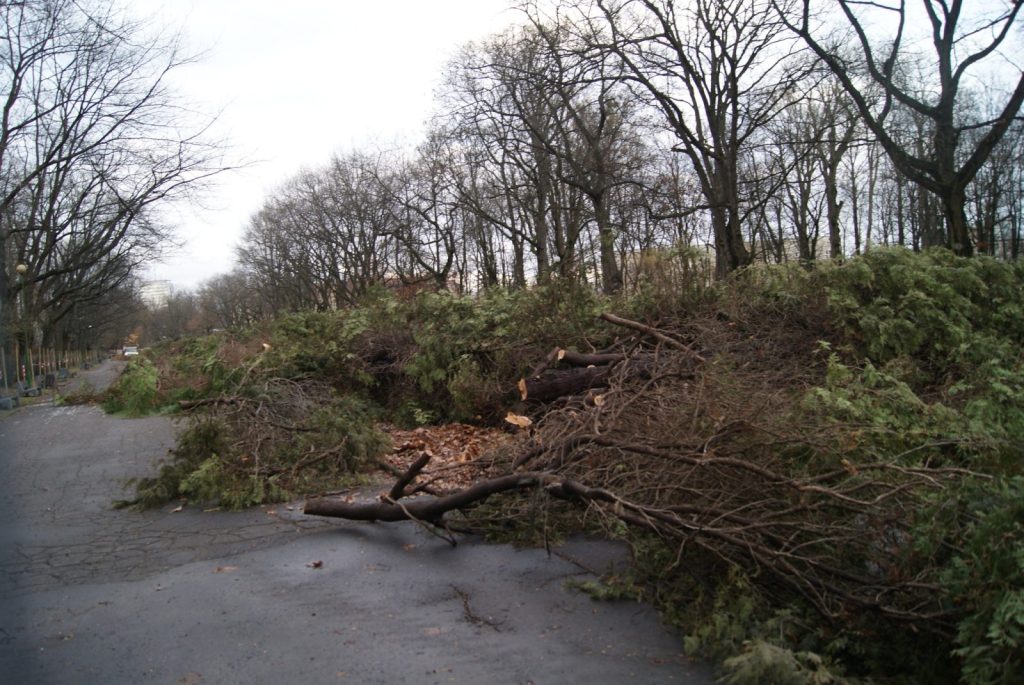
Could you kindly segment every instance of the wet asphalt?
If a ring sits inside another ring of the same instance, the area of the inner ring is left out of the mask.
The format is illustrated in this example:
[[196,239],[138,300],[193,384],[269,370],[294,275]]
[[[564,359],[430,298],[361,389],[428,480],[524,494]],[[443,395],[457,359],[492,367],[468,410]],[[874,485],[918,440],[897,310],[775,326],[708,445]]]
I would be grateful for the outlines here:
[[[175,424],[167,418],[123,419],[106,416],[97,406],[57,406],[47,403],[0,413],[0,683],[164,683],[175,685],[218,683],[535,683],[669,683],[703,685],[714,682],[706,666],[690,663],[681,652],[681,638],[661,625],[651,608],[631,602],[597,602],[568,585],[625,562],[622,549],[608,543],[577,540],[552,550],[520,549],[463,538],[455,548],[412,524],[370,524],[304,517],[299,502],[230,513],[172,506],[142,513],[111,508],[113,500],[131,495],[124,479],[150,474],[174,442]],[[102,386],[120,370],[117,362],[106,362],[86,375],[93,385]]]

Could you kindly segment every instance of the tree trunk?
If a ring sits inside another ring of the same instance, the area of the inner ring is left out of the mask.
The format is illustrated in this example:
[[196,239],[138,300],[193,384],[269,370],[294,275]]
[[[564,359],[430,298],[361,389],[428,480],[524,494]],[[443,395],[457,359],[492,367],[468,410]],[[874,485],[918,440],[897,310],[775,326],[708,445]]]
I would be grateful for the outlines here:
[[545,283],[549,280],[550,258],[548,245],[549,241],[548,211],[552,174],[550,160],[542,142],[536,132],[531,128],[530,137],[534,160],[537,168],[536,197],[534,209],[534,234],[535,252],[537,263],[537,283]]
[[973,245],[965,211],[965,205],[966,199],[963,190],[954,187],[942,200],[947,227],[947,245],[957,256],[969,257],[973,255]]
[[830,167],[825,175],[826,208],[829,234],[829,257],[835,261],[843,257],[841,234],[840,217],[842,205],[838,199],[838,186],[835,167]]
[[601,266],[602,291],[609,295],[618,292],[622,289],[623,281],[622,273],[616,258],[615,247],[615,231],[611,224],[610,212],[607,206],[607,192],[602,192],[589,195],[593,203],[594,212],[599,234],[599,247]]
[[735,168],[723,162],[714,162],[716,187],[712,189],[712,194],[716,201],[712,211],[712,221],[715,233],[716,247],[716,262],[719,278],[738,269],[749,265],[752,261],[750,253],[746,248],[739,217],[739,203],[735,179]]
[[561,397],[579,394],[589,389],[606,386],[611,373],[611,366],[594,366],[594,367],[551,370],[538,377],[525,379],[525,400],[545,402]]

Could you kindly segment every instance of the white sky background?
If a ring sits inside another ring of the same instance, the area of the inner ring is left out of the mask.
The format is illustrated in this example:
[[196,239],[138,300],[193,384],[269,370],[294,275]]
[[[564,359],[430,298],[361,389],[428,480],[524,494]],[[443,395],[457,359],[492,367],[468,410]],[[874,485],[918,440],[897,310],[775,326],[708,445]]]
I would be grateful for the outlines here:
[[148,270],[147,278],[170,280],[176,289],[190,288],[233,267],[234,251],[246,223],[272,191],[301,170],[326,164],[332,153],[373,146],[414,145],[420,140],[444,66],[462,44],[494,34],[518,19],[504,0],[127,0],[128,11],[141,18],[150,17],[167,27],[181,27],[189,50],[207,53],[197,64],[182,68],[172,82],[188,104],[206,113],[222,112],[215,132],[231,146],[227,165],[252,160],[248,168],[222,175],[200,207],[181,205],[167,215],[176,227],[184,247]]

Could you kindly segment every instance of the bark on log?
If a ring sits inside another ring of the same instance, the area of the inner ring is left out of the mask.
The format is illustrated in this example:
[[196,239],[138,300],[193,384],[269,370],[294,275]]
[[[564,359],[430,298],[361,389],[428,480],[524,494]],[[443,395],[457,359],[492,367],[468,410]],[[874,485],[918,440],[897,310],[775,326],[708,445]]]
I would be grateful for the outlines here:
[[704,358],[690,347],[679,341],[654,328],[638,322],[622,318],[609,313],[602,313],[599,318],[612,324],[638,331],[646,334],[675,349],[679,350],[688,354],[698,361],[705,362]]
[[549,482],[553,478],[549,473],[528,473],[512,474],[481,482],[457,493],[442,497],[422,497],[401,502],[347,502],[341,499],[319,498],[306,500],[304,514],[363,521],[376,521],[393,522],[412,519],[432,523],[439,523],[444,514],[450,511],[466,508],[494,494],[532,487]]
[[389,493],[388,497],[393,500],[398,500],[405,496],[405,489],[417,476],[432,458],[432,454],[427,451],[423,451],[421,455],[411,464],[405,473],[400,476],[393,486]]
[[539,377],[525,379],[526,399],[544,402],[552,400],[562,396],[579,394],[589,389],[606,385],[613,368],[609,366],[595,366],[586,368],[575,368],[559,370],[552,370]]
[[657,360],[656,354],[646,353],[629,355],[623,354],[599,354],[567,353],[561,362],[571,364],[574,368],[562,369],[549,369],[541,374],[532,376],[521,380],[519,386],[522,399],[546,402],[560,397],[580,394],[588,390],[606,386],[613,372],[620,368],[619,363],[626,362],[630,365],[629,373],[648,378]]
[[582,353],[556,348],[546,356],[544,360],[531,371],[528,378],[536,378],[549,369],[560,364],[579,367],[596,366],[602,366],[617,363],[627,358],[626,354],[601,352],[595,353]]

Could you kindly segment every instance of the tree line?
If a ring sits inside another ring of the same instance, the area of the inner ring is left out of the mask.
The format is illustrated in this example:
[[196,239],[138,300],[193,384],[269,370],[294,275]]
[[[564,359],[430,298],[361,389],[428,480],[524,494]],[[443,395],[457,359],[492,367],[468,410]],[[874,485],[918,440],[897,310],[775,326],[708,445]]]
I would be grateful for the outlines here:
[[[442,288],[467,292],[568,279],[611,294],[672,272],[710,280],[755,263],[843,258],[882,243],[1018,259],[1021,244],[1023,72],[1006,57],[1019,48],[1021,2],[797,0],[521,0],[520,21],[498,34],[464,46],[446,68],[426,134],[414,149],[364,148],[337,153],[319,168],[300,172],[268,196],[246,225],[235,269],[178,298],[178,317],[209,328],[246,325],[285,310],[345,307],[379,286],[407,291]],[[58,0],[5,3],[4,65],[10,84],[0,140],[3,170],[0,295],[8,320],[31,321],[42,336],[65,336],[88,321],[106,320],[143,263],[167,243],[168,231],[152,209],[184,193],[216,169],[215,152],[200,131],[186,132],[164,77],[185,60],[174,41],[124,41],[144,30],[110,8]]]
[[661,270],[682,270],[710,279],[755,263],[839,259],[881,245],[944,246],[961,255],[986,254],[1012,260],[1020,256],[1024,187],[1020,109],[1024,94],[1024,74],[1002,57],[1019,44],[1021,3],[918,2],[860,3],[847,0],[568,0],[556,3],[520,2],[523,22],[461,49],[446,70],[426,136],[415,150],[362,149],[336,154],[320,168],[298,174],[268,197],[247,225],[235,273],[206,284],[204,298],[218,301],[225,325],[295,309],[324,309],[350,304],[381,283],[398,289],[443,288],[465,293],[493,287],[519,288],[557,278],[583,282],[608,293],[635,287]]

